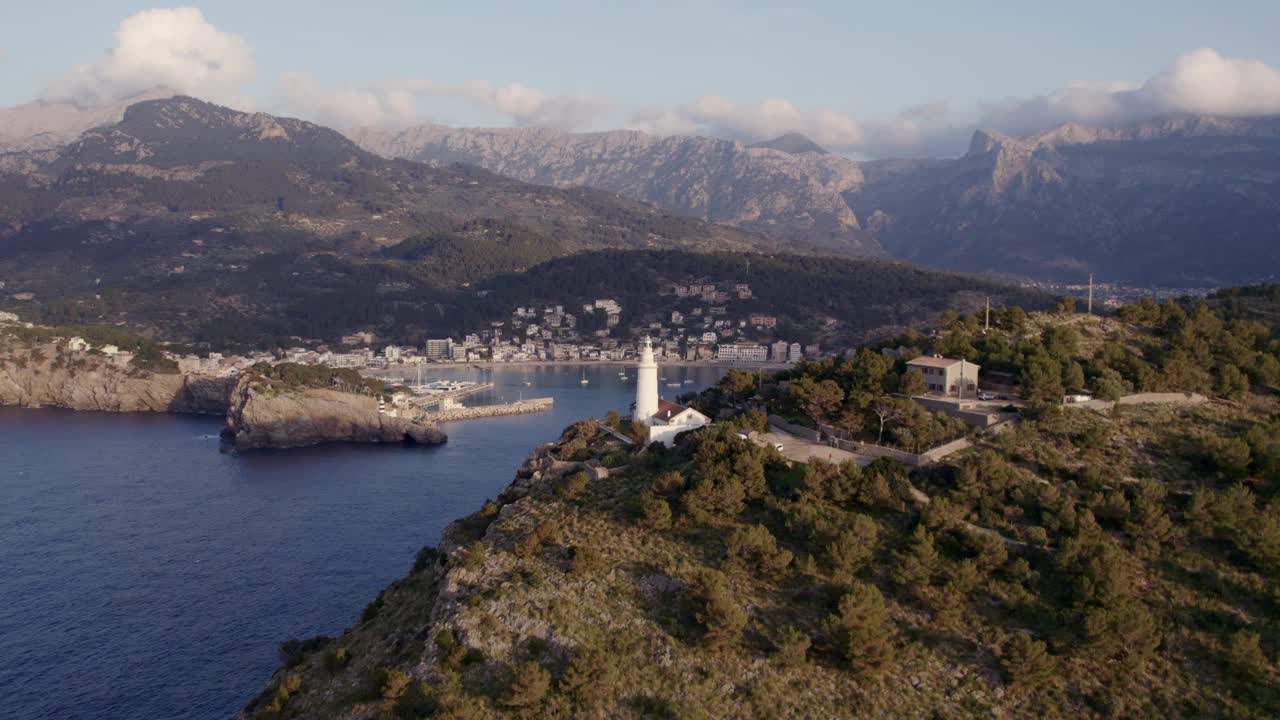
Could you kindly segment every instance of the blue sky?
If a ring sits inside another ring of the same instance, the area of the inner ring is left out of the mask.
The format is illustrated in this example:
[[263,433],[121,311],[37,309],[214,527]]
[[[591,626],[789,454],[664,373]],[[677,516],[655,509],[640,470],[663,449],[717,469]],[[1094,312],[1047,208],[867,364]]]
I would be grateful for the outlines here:
[[[1167,70],[1183,53],[1210,47],[1223,58],[1279,66],[1280,1],[1082,0],[1071,3],[919,0],[915,2],[578,2],[378,2],[346,3],[224,0],[196,5],[208,27],[242,40],[252,54],[250,74],[212,92],[266,110],[307,115],[330,123],[406,124],[405,98],[389,98],[385,82],[411,82],[413,117],[455,124],[553,124],[580,130],[627,125],[660,131],[704,131],[742,137],[793,127],[855,151],[890,137],[873,128],[893,125],[904,111],[922,107],[896,142],[928,144],[927,135],[1015,116],[1025,124],[1059,119],[1061,107],[1051,102],[1030,115],[1021,103],[1044,97],[1080,81],[1129,83],[1105,90],[1127,92]],[[10,2],[0,34],[0,105],[14,105],[46,95],[76,66],[100,64],[123,20],[160,5],[144,2]],[[1122,99],[1123,114],[1137,106],[1160,108],[1149,99]],[[1241,104],[1217,99],[1207,109],[1228,112]],[[992,110],[992,101],[1014,102],[1019,113]],[[82,77],[62,94],[88,92]],[[487,88],[458,89],[465,83],[485,83]],[[518,82],[514,98],[500,91]],[[1073,103],[1064,120],[1082,111]],[[93,74],[94,82],[120,73]]]

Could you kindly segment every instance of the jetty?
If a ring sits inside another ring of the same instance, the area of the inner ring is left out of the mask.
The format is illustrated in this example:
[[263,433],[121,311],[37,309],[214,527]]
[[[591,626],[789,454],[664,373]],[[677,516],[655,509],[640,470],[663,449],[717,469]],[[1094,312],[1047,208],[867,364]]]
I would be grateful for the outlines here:
[[446,406],[436,411],[426,413],[424,419],[431,422],[447,422],[471,419],[535,413],[549,410],[555,401],[553,397],[528,399],[510,403],[476,406],[466,406],[456,405]]

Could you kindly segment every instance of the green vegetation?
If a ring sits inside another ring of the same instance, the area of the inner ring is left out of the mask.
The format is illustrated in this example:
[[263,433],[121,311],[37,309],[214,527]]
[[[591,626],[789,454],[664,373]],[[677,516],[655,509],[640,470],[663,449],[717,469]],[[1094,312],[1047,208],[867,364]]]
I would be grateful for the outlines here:
[[386,392],[386,386],[382,381],[362,376],[359,372],[351,368],[331,368],[327,366],[292,363],[257,363],[250,368],[251,372],[268,387],[276,389],[311,388],[327,388],[350,392],[381,396]]
[[[1261,718],[1280,715],[1280,494],[1280,397],[1254,374],[1276,350],[1269,326],[1240,348],[1239,319],[1208,322],[1222,307],[1186,312],[1206,350],[1207,376],[1220,373],[1219,359],[1232,354],[1250,383],[1245,393],[1200,404],[1130,405],[1118,414],[1044,402],[1003,433],[975,433],[972,448],[911,472],[894,462],[792,465],[774,451],[738,437],[744,418],[680,436],[673,449],[652,445],[607,480],[583,483],[568,464],[617,451],[593,423],[578,423],[536,456],[495,506],[458,524],[447,534],[448,564],[424,567],[385,593],[377,616],[335,641],[357,650],[337,678],[324,660],[304,661],[286,671],[306,678],[288,707],[314,717],[421,716],[504,717],[1196,717]],[[1149,371],[1155,384],[1182,375],[1170,357],[1189,342],[1126,309],[1127,321],[1029,315],[1010,372],[1045,363],[1080,364],[1088,381],[1102,360],[1126,382]],[[848,395],[883,392],[897,382],[892,361],[865,356],[807,367],[753,389],[735,376],[693,400],[746,417],[748,405],[779,403],[835,421],[857,406]],[[401,696],[353,697],[318,689],[346,687],[363,665],[406,673]],[[831,382],[839,403],[791,389]],[[968,321],[955,317],[956,326],[930,342],[953,343]],[[390,637],[436,638],[430,649],[386,640]],[[984,346],[995,334],[968,338]]]

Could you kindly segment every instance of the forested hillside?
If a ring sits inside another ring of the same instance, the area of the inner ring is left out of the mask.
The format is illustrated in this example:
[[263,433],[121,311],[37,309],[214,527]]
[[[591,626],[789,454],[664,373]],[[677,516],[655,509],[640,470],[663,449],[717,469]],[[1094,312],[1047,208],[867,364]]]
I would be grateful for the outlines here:
[[[1069,314],[1002,313],[1014,346],[1009,366],[1033,387],[1050,368],[1070,386],[1079,367],[1086,382],[1209,392],[1205,404],[1120,406],[1120,411],[1072,408],[1035,396],[1012,429],[972,434],[973,448],[915,471],[883,458],[870,464],[789,463],[769,445],[744,440],[739,432],[761,429],[765,416],[749,405],[810,401],[805,379],[837,386],[843,399],[820,409],[833,414],[905,383],[905,365],[877,353],[797,369],[758,387],[734,374],[692,402],[738,413],[709,428],[683,434],[671,450],[654,445],[640,455],[587,420],[568,429],[558,444],[536,451],[497,501],[450,527],[439,549],[424,549],[409,576],[385,589],[342,636],[286,644],[287,664],[246,710],[246,717],[833,717],[1273,717],[1280,713],[1280,584],[1280,404],[1272,371],[1280,351],[1275,326],[1243,324],[1207,306],[1137,305],[1104,322]],[[936,343],[975,344],[972,318],[956,316]],[[598,479],[568,463],[592,459],[627,467]]]

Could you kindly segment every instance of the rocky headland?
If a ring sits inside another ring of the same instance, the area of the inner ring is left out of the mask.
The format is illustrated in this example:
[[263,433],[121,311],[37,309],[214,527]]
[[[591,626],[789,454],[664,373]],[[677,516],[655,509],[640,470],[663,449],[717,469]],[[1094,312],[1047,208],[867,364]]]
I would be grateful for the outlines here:
[[380,413],[376,398],[371,396],[318,387],[280,387],[252,374],[243,375],[232,392],[223,437],[238,450],[300,447],[333,442],[418,444],[424,445],[439,444],[446,441],[446,436],[435,424]]
[[22,342],[10,339],[0,349],[0,405],[114,412],[165,412],[191,414],[225,415],[227,422],[223,437],[238,450],[300,447],[332,442],[432,444],[445,443],[446,437],[435,423],[381,414],[376,396],[336,389],[276,384],[253,372],[227,377],[142,368],[100,353],[71,351],[63,341]]
[[56,342],[47,342],[0,352],[0,405],[14,405],[24,407],[56,407],[69,409],[120,412],[165,412],[207,414],[225,414],[235,380],[204,375],[156,372],[116,364],[108,356],[71,352]]

